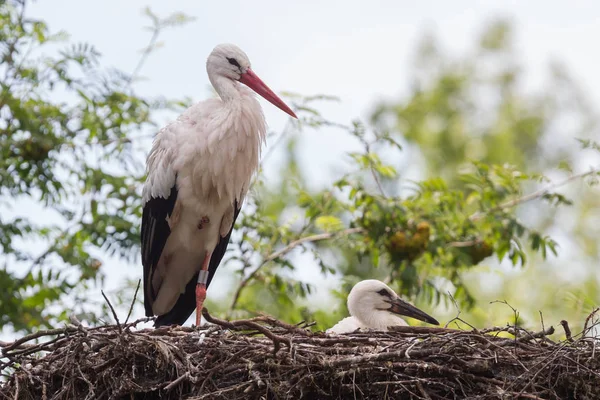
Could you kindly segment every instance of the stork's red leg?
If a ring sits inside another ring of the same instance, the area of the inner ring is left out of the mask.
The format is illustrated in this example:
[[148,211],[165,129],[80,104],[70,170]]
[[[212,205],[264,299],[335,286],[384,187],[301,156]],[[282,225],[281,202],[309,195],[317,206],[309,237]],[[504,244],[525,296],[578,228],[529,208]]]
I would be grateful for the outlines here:
[[199,327],[201,320],[203,306],[206,296],[206,286],[208,279],[209,272],[208,269],[212,252],[207,252],[203,261],[202,267],[199,273],[195,294],[196,294],[196,326]]

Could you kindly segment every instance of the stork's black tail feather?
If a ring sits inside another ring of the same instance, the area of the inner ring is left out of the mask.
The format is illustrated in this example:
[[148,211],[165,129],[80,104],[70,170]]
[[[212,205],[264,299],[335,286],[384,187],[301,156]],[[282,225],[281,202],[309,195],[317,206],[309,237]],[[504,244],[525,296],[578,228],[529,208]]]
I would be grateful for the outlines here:
[[[154,326],[157,328],[162,326],[177,325],[183,325],[194,311],[196,306],[195,299],[195,290],[198,277],[198,273],[188,282],[184,293],[180,295],[175,305],[168,313],[161,315],[156,318]],[[210,283],[213,273],[210,273],[208,282]]]
[[[168,313],[158,316],[154,325],[157,328],[162,326],[177,325],[183,325],[194,311],[196,307],[196,303],[195,290],[198,277],[198,273],[196,273],[186,286],[185,292],[180,295],[174,307]],[[235,207],[235,212],[232,227],[228,234],[219,241],[212,254],[209,266],[209,274],[207,284],[208,288],[219,265],[226,251],[237,218],[241,209],[236,202]]]

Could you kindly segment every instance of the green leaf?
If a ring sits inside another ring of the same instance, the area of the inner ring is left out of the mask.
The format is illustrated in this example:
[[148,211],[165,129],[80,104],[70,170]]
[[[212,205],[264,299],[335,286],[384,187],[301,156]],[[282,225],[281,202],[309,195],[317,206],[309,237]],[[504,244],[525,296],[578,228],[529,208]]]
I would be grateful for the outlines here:
[[334,232],[339,230],[343,228],[343,222],[339,218],[329,215],[324,216],[320,216],[316,218],[315,223],[317,228],[327,232]]

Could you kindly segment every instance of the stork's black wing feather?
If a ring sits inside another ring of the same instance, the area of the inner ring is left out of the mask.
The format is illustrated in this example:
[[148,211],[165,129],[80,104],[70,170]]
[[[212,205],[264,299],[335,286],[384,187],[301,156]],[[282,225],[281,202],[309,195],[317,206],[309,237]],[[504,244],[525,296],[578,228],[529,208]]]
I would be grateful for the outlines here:
[[152,302],[156,297],[152,287],[152,279],[154,271],[171,231],[166,218],[171,216],[179,193],[175,183],[171,189],[169,198],[152,198],[146,202],[143,208],[142,224],[141,229],[141,248],[143,269],[144,289],[144,304],[146,316],[153,316]]
[[[174,307],[168,313],[158,316],[155,322],[155,327],[177,324],[182,326],[196,308],[196,303],[195,290],[198,277],[198,273],[196,273],[186,286],[185,291],[178,299]],[[212,254],[209,266],[209,274],[207,284],[207,289],[210,284],[213,277],[226,251],[236,221],[241,209],[241,205],[236,200],[235,207],[235,212],[231,229],[226,236],[220,239]]]

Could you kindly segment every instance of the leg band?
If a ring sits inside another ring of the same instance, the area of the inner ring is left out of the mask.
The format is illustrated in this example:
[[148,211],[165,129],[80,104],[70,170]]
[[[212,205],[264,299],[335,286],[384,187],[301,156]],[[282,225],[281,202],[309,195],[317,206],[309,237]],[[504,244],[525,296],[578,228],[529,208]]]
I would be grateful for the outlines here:
[[200,270],[197,282],[198,284],[202,284],[201,283],[206,285],[208,280],[209,272],[210,271],[204,270]]

